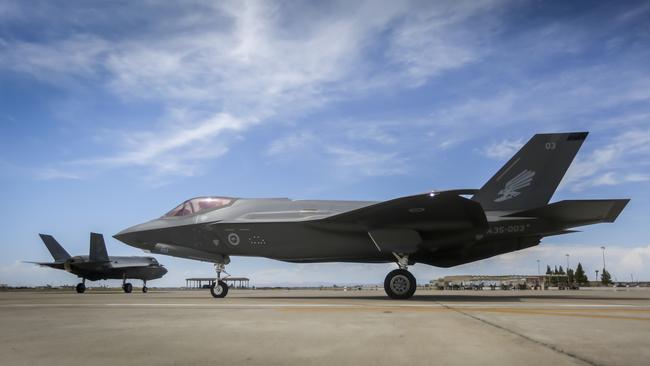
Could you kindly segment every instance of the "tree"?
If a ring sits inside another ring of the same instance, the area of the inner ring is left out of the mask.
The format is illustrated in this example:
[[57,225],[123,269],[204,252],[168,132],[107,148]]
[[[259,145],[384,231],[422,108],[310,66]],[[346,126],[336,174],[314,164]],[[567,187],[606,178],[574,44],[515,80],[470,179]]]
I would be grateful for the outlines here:
[[575,277],[573,269],[568,269],[567,272],[567,280],[570,287],[575,281]]
[[602,284],[607,285],[611,284],[612,283],[610,274],[604,267],[603,269],[601,279]]
[[578,263],[574,276],[575,280],[577,284],[582,286],[584,285],[588,285],[588,279],[584,270],[581,264],[582,263]]
[[551,284],[555,286],[558,285],[558,279],[557,275],[559,274],[557,267],[557,265],[554,266],[553,275],[555,276],[551,277]]

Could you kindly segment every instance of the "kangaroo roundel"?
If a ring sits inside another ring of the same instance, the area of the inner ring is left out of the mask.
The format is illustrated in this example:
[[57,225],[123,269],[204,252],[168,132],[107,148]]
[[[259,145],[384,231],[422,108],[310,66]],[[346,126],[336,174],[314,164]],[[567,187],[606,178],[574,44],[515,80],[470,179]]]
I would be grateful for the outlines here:
[[518,191],[527,187],[531,185],[535,172],[531,170],[524,170],[506,183],[504,188],[498,192],[498,196],[493,202],[500,202],[505,201],[518,196],[522,193]]

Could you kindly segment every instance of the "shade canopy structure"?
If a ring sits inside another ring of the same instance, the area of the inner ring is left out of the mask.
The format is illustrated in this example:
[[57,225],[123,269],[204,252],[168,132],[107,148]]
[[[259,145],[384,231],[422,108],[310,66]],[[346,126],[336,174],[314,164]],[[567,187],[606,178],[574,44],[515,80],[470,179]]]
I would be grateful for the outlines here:
[[[213,282],[217,280],[216,277],[197,277],[193,278],[186,278],[186,288],[203,288],[205,281],[205,285],[209,285]],[[225,282],[234,288],[250,288],[250,279],[245,277],[228,277],[220,279]]]

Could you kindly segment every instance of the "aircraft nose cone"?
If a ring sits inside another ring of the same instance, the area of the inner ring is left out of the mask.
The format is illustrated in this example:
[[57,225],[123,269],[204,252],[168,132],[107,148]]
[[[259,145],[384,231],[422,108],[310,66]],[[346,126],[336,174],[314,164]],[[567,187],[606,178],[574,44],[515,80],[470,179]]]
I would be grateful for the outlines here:
[[112,237],[128,245],[138,247],[142,247],[144,243],[141,237],[140,232],[141,232],[138,227],[140,225],[135,225],[137,226],[130,227],[121,231]]
[[126,244],[130,244],[129,242],[133,235],[132,230],[131,232],[130,228],[121,231],[112,237]]

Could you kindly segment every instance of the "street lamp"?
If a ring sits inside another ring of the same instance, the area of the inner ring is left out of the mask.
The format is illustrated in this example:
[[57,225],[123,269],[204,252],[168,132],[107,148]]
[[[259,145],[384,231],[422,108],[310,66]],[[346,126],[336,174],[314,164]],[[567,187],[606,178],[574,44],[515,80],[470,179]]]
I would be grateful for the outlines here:
[[569,264],[569,259],[570,255],[569,254],[565,254],[565,255],[567,259],[567,272],[568,274]]
[[602,251],[603,265],[603,270],[604,272],[606,267],[605,264],[605,248],[606,250],[605,246],[601,246]]
[[567,260],[566,274],[567,276],[567,284],[570,289],[571,285],[569,275],[569,259],[570,255],[567,253],[566,255],[565,253]]

